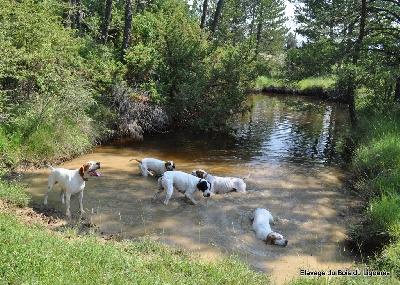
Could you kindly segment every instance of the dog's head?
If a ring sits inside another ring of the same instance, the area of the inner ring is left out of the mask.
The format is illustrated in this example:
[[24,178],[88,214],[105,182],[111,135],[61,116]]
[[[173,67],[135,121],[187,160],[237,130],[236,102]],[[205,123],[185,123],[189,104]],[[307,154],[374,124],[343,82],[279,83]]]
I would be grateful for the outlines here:
[[100,169],[100,162],[88,161],[90,162],[87,162],[82,166],[79,168],[79,173],[83,180],[87,181],[88,179],[84,177],[85,172],[86,173],[88,173],[92,176],[100,176],[101,174],[95,171],[98,169]]
[[173,161],[168,161],[165,163],[165,167],[167,171],[173,171],[175,169],[175,165]]
[[201,191],[203,192],[203,196],[206,197],[210,197],[211,193],[211,186],[210,182],[207,181],[201,178],[197,185],[197,189],[198,187],[199,191]]
[[193,175],[199,178],[205,179],[208,174],[207,173],[207,172],[201,169],[194,171],[192,171],[192,175]]
[[287,246],[288,242],[288,240],[284,239],[282,235],[278,233],[274,232],[272,232],[268,234],[266,240],[265,239],[266,244],[276,245],[283,246]]

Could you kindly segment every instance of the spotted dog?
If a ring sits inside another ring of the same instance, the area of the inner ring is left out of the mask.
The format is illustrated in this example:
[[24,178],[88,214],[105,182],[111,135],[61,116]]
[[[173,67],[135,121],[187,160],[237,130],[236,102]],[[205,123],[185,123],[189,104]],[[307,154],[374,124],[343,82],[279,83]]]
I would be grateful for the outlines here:
[[185,195],[193,204],[197,203],[193,197],[193,194],[197,191],[203,192],[203,197],[210,197],[211,193],[211,184],[204,179],[200,179],[190,174],[179,171],[168,171],[163,174],[163,176],[158,179],[158,192],[152,197],[152,201],[155,201],[160,193],[162,193],[165,189],[166,193],[166,197],[163,204],[167,205],[172,195],[174,188]]
[[173,161],[164,161],[154,158],[145,158],[141,160],[135,159],[137,158],[133,158],[129,161],[135,160],[140,163],[139,164],[138,166],[140,170],[142,175],[145,176],[151,175],[152,176],[159,176],[163,175],[166,171],[172,171],[175,169],[175,165]]
[[270,222],[274,223],[273,217],[268,210],[261,208],[257,208],[254,212],[252,216],[253,223],[252,224],[253,229],[256,233],[257,238],[264,240],[267,244],[283,246],[287,246],[288,242],[282,235],[273,231],[270,226]]
[[236,191],[241,193],[245,193],[246,191],[246,184],[244,180],[250,177],[250,172],[246,177],[242,178],[226,177],[214,176],[201,169],[194,171],[192,171],[192,175],[202,178],[210,182],[212,186],[212,192],[218,194],[220,194],[227,193],[231,191]]

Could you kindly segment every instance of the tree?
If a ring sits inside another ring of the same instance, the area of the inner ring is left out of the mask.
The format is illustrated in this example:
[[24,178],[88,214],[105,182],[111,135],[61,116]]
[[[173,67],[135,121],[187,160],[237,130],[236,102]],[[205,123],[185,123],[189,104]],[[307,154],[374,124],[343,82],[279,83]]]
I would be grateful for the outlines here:
[[214,35],[215,33],[219,22],[223,7],[224,3],[224,0],[218,0],[217,6],[215,11],[213,20],[211,26],[211,32],[214,37]]
[[105,14],[104,19],[103,25],[101,42],[104,44],[106,44],[108,40],[108,33],[111,21],[112,9],[113,0],[106,0]]
[[208,12],[208,0],[204,0],[203,4],[201,20],[200,27],[202,29],[204,29],[206,25],[207,16]]
[[[372,68],[380,72],[373,75],[382,78],[382,72],[395,64],[394,58],[399,58],[399,49],[395,47],[400,38],[400,32],[397,26],[400,20],[400,2],[392,0],[369,1],[363,0],[347,0],[325,1],[300,0],[296,10],[296,18],[300,26],[297,31],[308,39],[310,45],[317,43],[323,38],[330,42],[332,46],[336,46],[336,60],[333,66],[337,67],[339,78],[338,82],[347,86],[338,86],[348,99],[350,119],[354,125],[357,121],[355,102],[355,90],[361,85],[370,86],[371,78],[370,72],[364,69],[372,58],[380,60],[373,65],[379,64],[382,68]],[[393,80],[384,80],[389,86],[395,84]],[[399,74],[398,70],[391,68],[393,74]],[[388,90],[397,90],[397,88],[384,88]],[[368,72],[369,76],[360,76]],[[379,54],[386,54],[381,58]]]
[[130,42],[131,38],[132,24],[132,13],[133,15],[132,8],[132,0],[125,0],[125,14],[124,23],[125,23],[124,27],[124,31],[122,45],[121,57],[123,62],[124,62],[124,57],[126,49],[129,47]]

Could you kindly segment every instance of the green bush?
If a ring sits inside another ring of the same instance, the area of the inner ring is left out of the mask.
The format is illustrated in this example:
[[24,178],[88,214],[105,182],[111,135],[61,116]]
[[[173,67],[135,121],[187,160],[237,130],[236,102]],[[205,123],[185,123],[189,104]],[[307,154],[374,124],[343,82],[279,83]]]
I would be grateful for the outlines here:
[[11,144],[6,145],[0,142],[0,147],[11,151],[0,157],[2,165],[21,163],[21,157],[29,161],[68,157],[88,148],[92,143],[94,138],[92,121],[87,114],[94,102],[89,82],[86,76],[89,66],[80,55],[83,44],[83,40],[75,36],[73,31],[64,28],[61,24],[61,7],[52,2],[44,1],[39,2],[29,1],[1,1],[0,10],[0,84],[2,92],[0,92],[0,108],[6,114],[3,120],[1,130],[2,134]]

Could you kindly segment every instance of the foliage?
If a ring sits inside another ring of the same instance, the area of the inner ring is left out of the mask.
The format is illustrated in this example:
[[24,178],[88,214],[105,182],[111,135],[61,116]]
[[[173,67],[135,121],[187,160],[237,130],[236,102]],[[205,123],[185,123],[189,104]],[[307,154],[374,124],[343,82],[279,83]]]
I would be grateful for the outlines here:
[[286,77],[291,80],[296,81],[311,77],[325,76],[333,73],[333,67],[337,60],[338,48],[327,40],[322,39],[317,42],[310,44],[304,44],[301,49],[295,48],[288,49],[286,56]]
[[392,273],[393,276],[398,276],[396,277],[400,278],[400,258],[399,260],[400,252],[400,242],[396,242],[392,244],[385,247],[381,254],[380,254],[374,262],[374,266],[379,270],[386,270]]
[[[394,192],[391,194],[387,194],[380,197],[372,200],[368,209],[367,214],[370,220],[370,229],[375,233],[383,237],[388,236],[389,239],[394,240],[399,240],[400,236],[400,209],[399,205],[400,201],[400,195]],[[383,189],[387,191],[389,189]]]
[[158,242],[145,239],[135,242],[127,241],[119,243],[115,242],[101,242],[96,238],[91,236],[71,239],[66,239],[60,234],[51,233],[42,229],[39,225],[24,226],[13,216],[0,213],[0,244],[2,261],[0,265],[0,282],[10,284],[25,284],[29,283],[52,284],[163,284],[170,283],[193,284],[269,284],[269,280],[264,275],[253,272],[246,267],[245,263],[234,257],[224,259],[215,264],[198,259],[183,250],[167,247]]
[[[93,138],[90,119],[85,112],[93,102],[84,74],[85,70],[84,62],[79,55],[81,41],[73,37],[71,31],[60,26],[60,20],[56,15],[58,7],[48,2],[26,2],[2,1],[0,8],[0,32],[3,39],[0,43],[0,101],[7,114],[1,127],[4,135],[9,138],[18,137],[22,153],[34,159],[43,159],[55,156],[64,157],[82,151],[91,145]],[[75,150],[71,144],[80,142]]]
[[149,93],[151,101],[163,104],[172,122],[180,126],[190,126],[194,129],[208,130],[217,128],[227,129],[231,116],[241,112],[241,104],[246,98],[245,92],[255,75],[252,69],[252,57],[245,55],[246,51],[243,46],[232,47],[228,46],[220,47],[209,41],[204,37],[199,37],[201,31],[196,19],[192,19],[186,8],[180,1],[167,1],[155,12],[147,12],[135,17],[133,25],[134,37],[132,44],[125,57],[127,64],[126,80]]
[[392,104],[384,110],[377,105],[371,103],[370,94],[364,94],[361,100],[369,102],[360,104],[360,120],[354,131],[354,138],[358,146],[354,154],[351,171],[355,189],[369,202],[365,214],[366,219],[362,227],[356,228],[351,238],[362,247],[375,246],[381,247],[391,242],[395,244],[387,246],[381,254],[377,254],[376,261],[381,269],[394,270],[398,275],[398,256],[394,258],[398,242],[400,238],[400,194],[399,190],[400,182],[400,139],[399,131],[400,117],[393,114],[398,114],[398,106]]
[[[339,96],[343,95],[347,98],[349,105],[350,117],[352,124],[356,124],[357,120],[355,104],[356,89],[360,87],[366,88],[382,101],[389,101],[400,98],[400,72],[399,65],[400,59],[399,44],[400,30],[395,27],[399,21],[400,1],[349,1],[345,0],[333,1],[316,1],[302,0],[297,2],[295,14],[298,25],[297,32],[307,39],[307,43],[297,51],[288,50],[288,71],[294,79],[301,78],[306,71],[316,74],[321,73],[318,62],[327,69],[338,70],[338,82],[336,91]],[[327,58],[320,58],[320,53],[325,54],[328,50]]]

